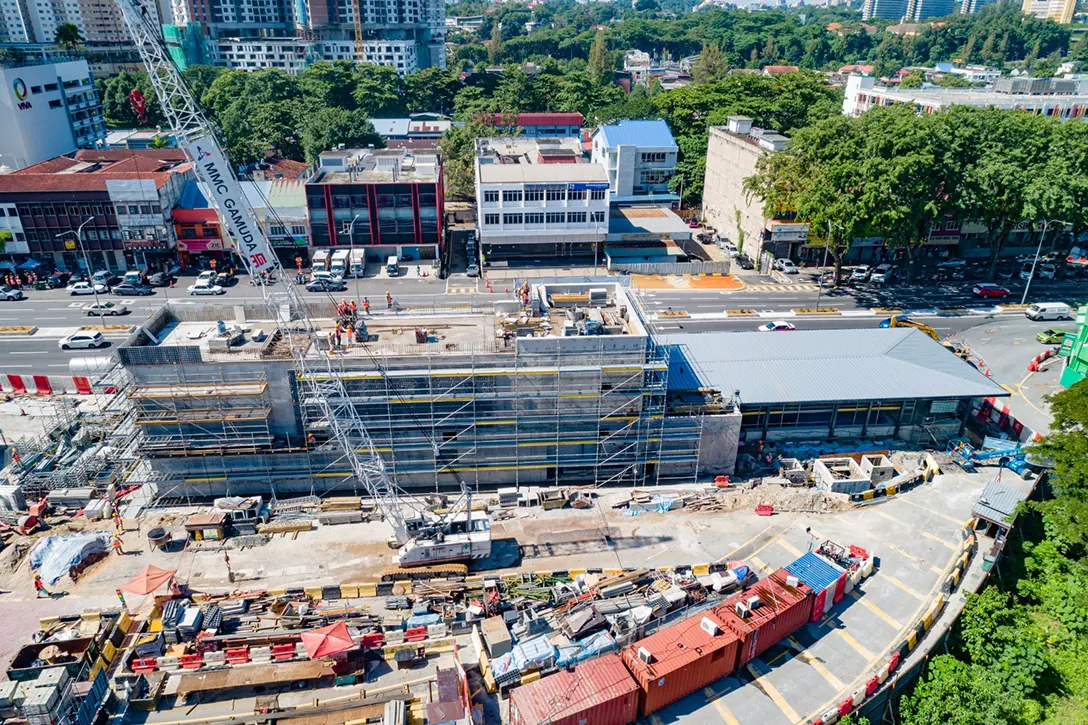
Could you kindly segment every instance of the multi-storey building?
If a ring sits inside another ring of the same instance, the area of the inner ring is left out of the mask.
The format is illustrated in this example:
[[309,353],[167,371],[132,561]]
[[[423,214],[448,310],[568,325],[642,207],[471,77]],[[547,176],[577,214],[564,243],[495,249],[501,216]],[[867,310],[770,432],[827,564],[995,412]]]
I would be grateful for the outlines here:
[[516,138],[481,138],[476,140],[475,182],[477,206],[477,227],[484,263],[506,260],[579,257],[586,259],[599,258],[600,247],[608,232],[609,184],[603,165],[583,162],[583,150],[579,138],[537,139]]
[[789,139],[777,133],[753,127],[751,118],[730,116],[727,127],[711,127],[709,137],[703,198],[704,219],[724,238],[733,241],[741,252],[757,262],[763,269],[767,269],[773,259],[780,257],[796,258],[808,237],[808,225],[770,213],[764,207],[762,201],[747,194],[743,187],[744,179],[755,174],[760,157],[785,149]]
[[922,113],[930,113],[955,105],[966,105],[1017,110],[1021,112],[1060,118],[1064,120],[1088,118],[1088,89],[1082,81],[1061,79],[1013,78],[997,78],[992,89],[933,88],[913,89],[877,87],[873,77],[851,74],[847,79],[842,111],[847,115],[858,116],[873,107],[904,103],[912,104]]
[[438,149],[409,151],[401,149],[348,149],[328,151],[320,155],[313,174],[307,181],[305,191],[313,247],[357,247],[365,250],[368,259],[382,261],[394,255],[406,260],[438,260],[442,242],[444,205],[444,190],[441,158]]
[[1023,0],[1022,9],[1024,14],[1033,16],[1042,19],[1050,19],[1061,24],[1071,24],[1078,0]]
[[676,171],[678,147],[665,120],[650,120],[640,121],[624,120],[612,125],[601,125],[592,134],[592,161],[605,167],[609,179],[612,205],[645,204],[670,205],[679,201],[679,196],[669,190],[669,181]]
[[[498,127],[504,127],[507,132],[512,133],[516,131],[519,135],[532,138],[541,137],[579,137],[584,120],[583,114],[577,112],[525,112],[516,114],[513,119],[506,118],[503,114],[486,114],[477,118],[487,124]],[[507,126],[510,121],[513,126]]]
[[106,128],[97,94],[86,61],[72,61],[63,63],[38,65],[0,69],[0,163],[18,169],[82,148],[93,147],[106,138]]
[[908,4],[908,0],[863,0],[862,9],[862,16],[863,20],[869,20],[874,18],[878,18],[896,21],[901,20],[906,14]]
[[[70,156],[58,157],[0,177],[0,206],[14,207],[22,231],[14,236],[16,242],[25,242],[29,254],[66,270],[86,269],[84,251],[94,269],[122,270],[133,266],[161,267],[174,262],[176,241],[169,215],[179,198],[186,181],[194,177],[191,165],[180,150],[108,150],[81,150]],[[83,224],[82,243],[75,232]]]
[[908,0],[907,7],[903,20],[918,22],[931,18],[948,16],[956,12],[957,8],[956,0]]

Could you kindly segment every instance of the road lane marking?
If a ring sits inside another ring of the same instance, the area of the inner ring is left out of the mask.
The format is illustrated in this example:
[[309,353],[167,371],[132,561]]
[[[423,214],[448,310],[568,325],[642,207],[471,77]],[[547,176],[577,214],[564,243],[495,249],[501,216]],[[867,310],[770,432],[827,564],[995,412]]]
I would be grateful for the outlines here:
[[833,687],[836,692],[844,690],[847,686],[829,670],[823,663],[798,641],[793,637],[788,637],[789,643],[798,649],[797,656],[808,664]]
[[749,560],[755,567],[759,571],[768,573],[774,571],[759,558],[755,556],[750,556]]
[[951,544],[937,536],[928,532],[921,531],[919,535],[938,543],[953,551],[959,551],[960,547]]
[[791,723],[799,722],[801,718],[785,699],[769,681],[762,676],[768,671],[762,669],[767,666],[757,660],[754,660],[748,663],[747,668],[754,678],[759,681],[758,687],[766,694],[783,713]]
[[881,573],[881,578],[887,581],[908,594],[922,601],[925,601],[925,595],[918,592],[900,580],[887,574]]
[[910,506],[915,507],[958,526],[963,524],[962,520],[951,517],[912,501],[904,498],[901,502]]
[[[770,524],[736,548],[716,560],[716,562],[721,562],[731,557],[761,537],[769,530],[774,527],[774,524]],[[777,535],[756,550],[753,554],[757,553],[775,540]]]
[[855,638],[843,628],[838,628],[834,630],[846,643],[865,659],[866,663],[875,659],[875,655],[866,648]]
[[702,693],[707,697],[709,702],[713,705],[727,725],[741,725],[737,719],[721,700],[721,696],[715,693],[711,687],[705,687]]
[[796,557],[799,557],[803,555],[801,551],[783,539],[779,538],[775,542],[781,547]]
[[848,593],[852,598],[898,631],[902,629],[903,625],[897,620],[892,617],[870,601],[864,597],[855,589]]

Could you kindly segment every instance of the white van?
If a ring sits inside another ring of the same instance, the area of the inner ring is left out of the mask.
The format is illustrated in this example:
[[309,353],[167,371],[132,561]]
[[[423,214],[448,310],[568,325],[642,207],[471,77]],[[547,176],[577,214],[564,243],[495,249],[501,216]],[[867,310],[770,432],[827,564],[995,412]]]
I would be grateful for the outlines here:
[[342,278],[347,276],[349,259],[351,250],[347,249],[340,249],[334,251],[331,258],[329,270],[334,276],[338,276]]
[[1070,305],[1060,302],[1047,302],[1043,303],[1036,303],[1027,308],[1025,312],[1026,317],[1035,321],[1051,320],[1072,319],[1073,315],[1073,309]]
[[311,261],[311,268],[312,272],[324,272],[328,271],[329,251],[324,249],[319,249],[314,252]]
[[355,249],[351,251],[349,263],[348,276],[355,278],[361,278],[365,276],[365,272],[366,258],[364,250]]
[[396,255],[388,257],[387,262],[387,273],[389,277],[395,277],[399,276],[399,259]]

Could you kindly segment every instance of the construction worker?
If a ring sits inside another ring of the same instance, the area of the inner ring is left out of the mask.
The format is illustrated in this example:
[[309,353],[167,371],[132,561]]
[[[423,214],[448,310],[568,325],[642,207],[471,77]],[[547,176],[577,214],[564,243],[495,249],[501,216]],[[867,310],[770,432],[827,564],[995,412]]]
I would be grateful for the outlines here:
[[368,315],[370,314],[370,304],[368,298],[364,297],[363,304],[363,309],[365,314]]
[[348,324],[346,328],[346,346],[350,348],[351,344],[354,339],[354,331],[352,325]]
[[341,317],[346,314],[348,309],[348,305],[347,300],[342,298],[339,304],[338,309],[338,313]]
[[122,547],[122,538],[119,534],[115,534],[112,538],[112,547],[115,554],[121,555],[125,555]]
[[392,306],[392,299],[391,294],[388,290],[386,293],[387,310],[391,310]]
[[357,304],[355,300],[351,300],[349,305],[350,313],[353,318],[357,315]]
[[36,598],[40,598],[43,594],[49,598],[53,596],[46,590],[43,582],[39,574],[35,574],[33,584],[36,594]]
[[308,446],[314,446],[316,442],[316,440],[312,432],[307,435],[307,440]]

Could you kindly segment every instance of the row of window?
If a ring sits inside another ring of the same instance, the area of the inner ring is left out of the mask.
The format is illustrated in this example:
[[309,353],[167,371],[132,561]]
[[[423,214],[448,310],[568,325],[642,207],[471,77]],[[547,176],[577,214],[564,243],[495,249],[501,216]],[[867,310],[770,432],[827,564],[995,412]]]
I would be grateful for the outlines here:
[[[587,190],[547,189],[532,189],[528,190],[502,190],[501,195],[503,203],[516,203],[524,201],[530,202],[535,201],[584,201],[587,197]],[[485,203],[498,203],[501,193],[497,190],[485,190],[483,194]],[[589,190],[589,199],[596,201],[606,200],[606,190]]]
[[[28,203],[18,205],[18,214],[25,217],[56,216],[63,215],[88,217],[86,216],[114,215],[118,216],[162,214],[160,203],[120,204],[74,204]],[[0,208],[0,217],[4,213]],[[12,217],[17,214],[9,212]]]
[[583,212],[552,212],[508,213],[504,214],[490,213],[484,215],[484,226],[499,226],[501,216],[502,225],[519,225],[523,224],[531,225],[554,224],[586,224],[587,218],[590,223],[599,224],[604,223],[606,214],[602,211]]
[[664,152],[645,152],[640,155],[641,159],[641,163],[665,163],[667,154]]
[[[166,239],[166,230],[161,227],[149,227],[145,229],[113,229],[105,230],[85,229],[83,233],[83,241],[89,241],[152,240],[159,239]],[[23,233],[15,232],[12,236],[18,241],[45,242],[59,241],[55,233],[51,231],[43,231],[27,230]]]

